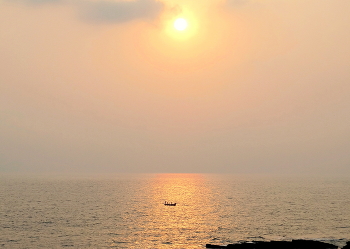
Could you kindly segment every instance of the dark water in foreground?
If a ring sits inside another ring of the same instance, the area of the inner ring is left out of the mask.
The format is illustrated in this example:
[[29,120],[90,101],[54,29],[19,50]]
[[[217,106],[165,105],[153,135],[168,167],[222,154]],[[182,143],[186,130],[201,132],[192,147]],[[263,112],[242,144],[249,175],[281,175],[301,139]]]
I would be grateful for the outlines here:
[[[160,174],[156,175],[121,175],[106,177],[63,177],[37,178],[0,176],[0,248],[61,248],[66,247],[85,248],[204,248],[206,243],[217,244],[227,244],[242,240],[260,240],[317,239],[341,245],[350,238],[350,178],[304,178],[256,176],[231,176],[186,174]],[[177,207],[163,206],[163,201],[176,202]]]

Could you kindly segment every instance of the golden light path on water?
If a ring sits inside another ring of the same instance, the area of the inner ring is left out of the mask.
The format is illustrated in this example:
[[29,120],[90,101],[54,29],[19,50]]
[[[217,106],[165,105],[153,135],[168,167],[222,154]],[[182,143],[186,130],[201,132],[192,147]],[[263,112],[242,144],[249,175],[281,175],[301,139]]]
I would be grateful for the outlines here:
[[[198,248],[199,245],[203,245],[203,242],[200,238],[199,234],[205,234],[212,229],[209,224],[207,217],[211,217],[213,213],[212,206],[204,204],[211,201],[212,192],[210,188],[206,185],[206,181],[204,175],[190,174],[157,174],[153,179],[150,188],[151,199],[154,204],[151,210],[149,208],[149,216],[153,217],[148,229],[158,232],[154,236],[158,241],[161,240],[165,248]],[[177,203],[176,207],[163,205],[164,201]]]

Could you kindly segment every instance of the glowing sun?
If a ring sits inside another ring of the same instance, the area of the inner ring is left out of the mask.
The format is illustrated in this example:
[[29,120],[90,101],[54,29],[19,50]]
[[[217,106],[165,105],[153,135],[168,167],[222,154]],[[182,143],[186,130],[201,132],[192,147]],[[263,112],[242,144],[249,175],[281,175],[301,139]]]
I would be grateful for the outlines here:
[[188,27],[188,23],[186,19],[183,18],[179,18],[175,20],[174,23],[174,28],[179,31],[183,31],[184,30]]

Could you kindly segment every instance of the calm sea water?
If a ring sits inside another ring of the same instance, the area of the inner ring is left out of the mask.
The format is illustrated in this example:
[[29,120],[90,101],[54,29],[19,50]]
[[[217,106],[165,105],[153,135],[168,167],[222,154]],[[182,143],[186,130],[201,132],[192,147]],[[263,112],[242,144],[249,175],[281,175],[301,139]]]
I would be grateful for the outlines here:
[[[158,174],[154,175],[121,175],[105,177],[35,177],[0,176],[0,248],[60,248],[64,247],[87,248],[204,248],[206,243],[217,244],[226,244],[244,240],[266,240],[277,239],[286,240],[299,238],[324,240],[341,246],[346,240],[350,240],[350,178],[309,178],[258,176],[179,174]],[[162,205],[164,201],[177,202],[175,207]]]

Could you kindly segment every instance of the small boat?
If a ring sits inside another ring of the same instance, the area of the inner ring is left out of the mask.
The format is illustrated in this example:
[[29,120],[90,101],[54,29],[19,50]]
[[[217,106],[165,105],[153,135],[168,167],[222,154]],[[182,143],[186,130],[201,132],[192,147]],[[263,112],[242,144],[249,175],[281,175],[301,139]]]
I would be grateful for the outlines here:
[[170,203],[165,201],[164,204],[164,205],[169,206],[176,206],[176,203],[174,203],[170,202]]

